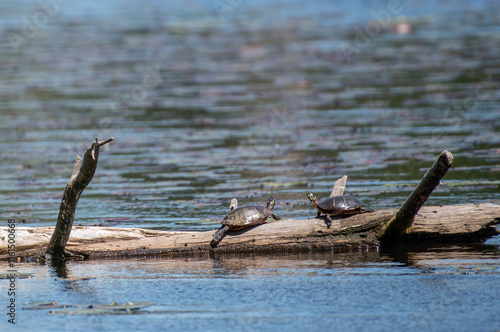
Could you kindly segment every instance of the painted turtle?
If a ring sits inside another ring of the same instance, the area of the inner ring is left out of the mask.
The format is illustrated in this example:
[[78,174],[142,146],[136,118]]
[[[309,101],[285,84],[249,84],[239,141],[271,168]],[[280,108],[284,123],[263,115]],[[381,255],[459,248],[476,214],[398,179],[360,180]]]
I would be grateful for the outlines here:
[[209,245],[214,249],[224,237],[229,230],[237,230],[261,224],[267,221],[270,216],[276,220],[282,219],[272,212],[275,204],[275,198],[271,197],[267,200],[267,204],[265,207],[261,206],[245,206],[237,208],[232,204],[230,213],[221,221],[222,227],[213,235],[213,239]]
[[328,228],[331,226],[332,221],[330,216],[337,216],[353,214],[367,212],[373,212],[373,210],[365,208],[365,206],[363,202],[351,196],[344,195],[340,196],[334,196],[326,199],[321,202],[318,202],[316,197],[312,193],[308,191],[306,194],[309,199],[314,207],[318,209],[317,217],[321,217],[321,213],[325,214],[327,220],[325,222]]

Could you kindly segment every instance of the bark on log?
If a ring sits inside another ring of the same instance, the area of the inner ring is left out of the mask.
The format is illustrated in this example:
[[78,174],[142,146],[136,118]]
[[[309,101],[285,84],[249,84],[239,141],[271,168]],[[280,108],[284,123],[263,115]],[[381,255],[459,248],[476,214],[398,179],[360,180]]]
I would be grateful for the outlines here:
[[388,223],[379,239],[383,243],[396,243],[404,233],[412,226],[415,216],[428,198],[436,186],[440,184],[441,180],[451,166],[453,159],[453,155],[445,149],[424,176],[418,185],[408,197],[397,213]]
[[[178,232],[137,229],[122,229],[107,227],[74,227],[67,245],[71,251],[85,258],[92,258],[169,255],[200,253],[275,252],[315,251],[357,246],[380,246],[376,235],[378,230],[382,229],[398,210],[388,209],[365,214],[360,214],[342,218],[334,218],[330,230],[326,226],[323,219],[312,219],[302,220],[286,219],[268,223],[246,230],[229,232],[216,249],[211,250],[209,244],[215,231],[197,232]],[[413,225],[400,240],[403,244],[442,243],[461,243],[480,242],[492,236],[500,234],[495,225],[500,223],[500,205],[485,203],[483,204],[470,204],[423,207],[415,218]],[[29,228],[19,227],[16,231],[18,249],[33,249],[23,252],[18,251],[17,256],[27,257],[40,254],[54,228],[50,227]],[[7,228],[1,228],[0,233],[0,252],[7,253]],[[8,255],[0,255],[0,259],[7,259]]]
[[103,141],[99,141],[97,137],[86,151],[83,160],[78,156],[71,176],[68,182],[61,201],[60,210],[55,228],[51,239],[48,245],[45,253],[53,258],[63,258],[66,252],[65,248],[70,236],[71,231],[79,198],[83,191],[93,178],[97,166],[100,147],[110,142],[115,138],[109,138]]

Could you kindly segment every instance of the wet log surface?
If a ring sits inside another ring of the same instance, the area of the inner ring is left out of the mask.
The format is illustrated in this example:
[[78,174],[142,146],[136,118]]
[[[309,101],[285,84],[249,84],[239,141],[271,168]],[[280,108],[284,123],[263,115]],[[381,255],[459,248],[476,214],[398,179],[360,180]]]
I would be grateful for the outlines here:
[[[72,253],[80,255],[84,258],[148,256],[167,254],[226,252],[285,252],[330,250],[337,247],[356,246],[380,246],[379,238],[385,226],[398,210],[386,209],[373,212],[334,219],[331,228],[327,228],[323,219],[314,218],[305,220],[286,219],[271,222],[245,230],[229,232],[217,248],[211,249],[209,244],[215,231],[197,232],[172,232],[132,228],[128,229],[105,227],[73,227],[67,247]],[[447,243],[461,243],[480,242],[500,233],[495,225],[500,224],[500,205],[486,203],[482,204],[471,204],[422,207],[416,216],[412,226],[400,239],[400,244]],[[26,228],[20,227],[16,230],[17,238],[18,257],[41,255],[49,241],[54,227]],[[1,258],[7,258],[7,229],[3,227],[0,231],[0,241]]]

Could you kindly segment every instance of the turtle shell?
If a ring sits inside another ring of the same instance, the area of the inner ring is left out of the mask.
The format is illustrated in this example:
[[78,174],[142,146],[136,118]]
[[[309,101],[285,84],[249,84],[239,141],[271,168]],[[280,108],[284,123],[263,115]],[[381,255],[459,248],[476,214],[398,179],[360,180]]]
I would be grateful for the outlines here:
[[345,195],[341,196],[337,196],[331,197],[322,201],[323,202],[318,202],[318,208],[321,212],[330,214],[335,215],[339,215],[355,213],[365,210],[365,204],[357,198],[350,196]]
[[251,226],[260,224],[265,222],[269,218],[271,211],[268,207],[258,206],[245,206],[233,210],[223,219],[221,223],[228,226],[232,230],[236,230]]

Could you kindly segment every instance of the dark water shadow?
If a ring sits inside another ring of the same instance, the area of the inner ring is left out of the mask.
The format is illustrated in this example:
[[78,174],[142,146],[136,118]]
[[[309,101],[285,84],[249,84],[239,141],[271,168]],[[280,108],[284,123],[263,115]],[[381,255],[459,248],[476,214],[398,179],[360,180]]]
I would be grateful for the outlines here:
[[496,259],[500,258],[500,249],[498,246],[479,243],[465,243],[467,244],[444,245],[429,245],[415,246],[417,245],[406,246],[382,247],[380,251],[381,255],[388,257],[394,261],[410,266],[418,266],[422,261],[441,260],[483,260],[492,258]]
[[68,264],[66,260],[62,260],[58,259],[56,260],[52,260],[47,264],[49,264],[51,273],[54,277],[59,278],[69,278],[71,275],[70,270]]

